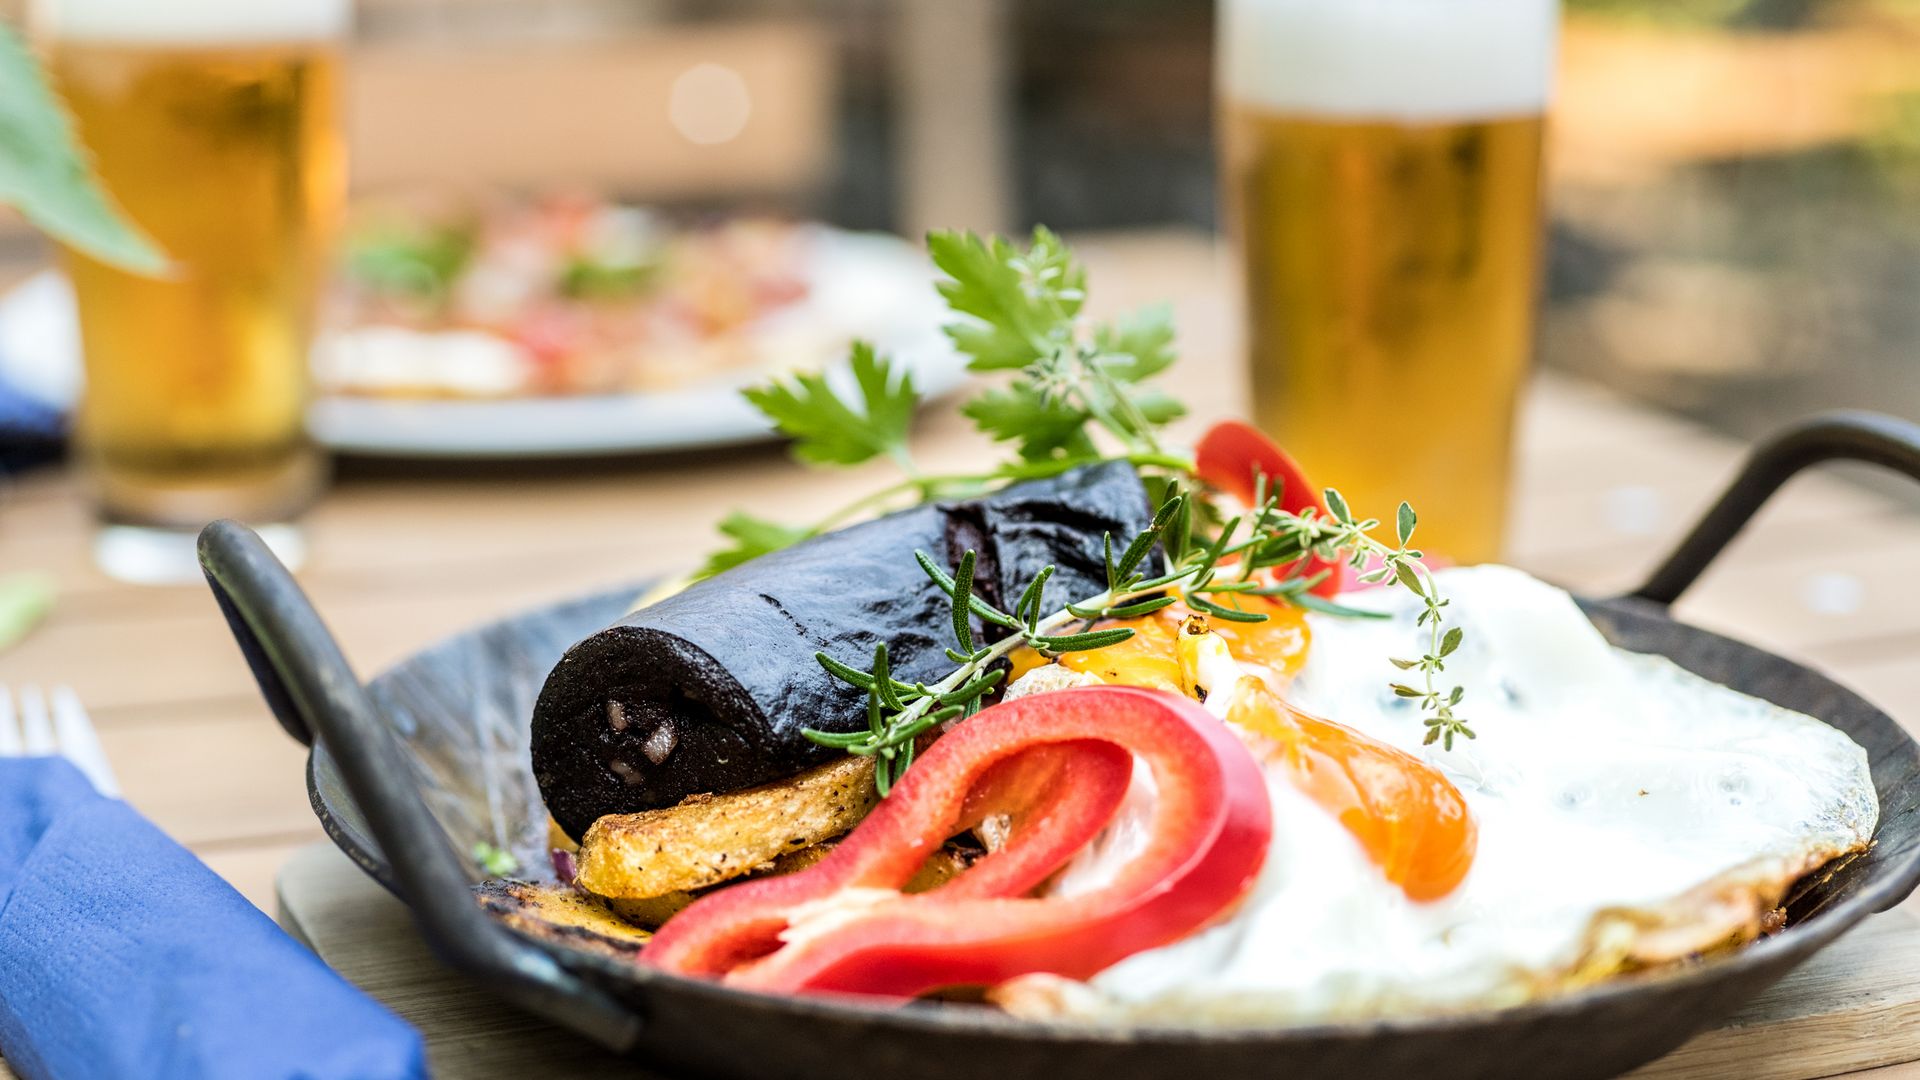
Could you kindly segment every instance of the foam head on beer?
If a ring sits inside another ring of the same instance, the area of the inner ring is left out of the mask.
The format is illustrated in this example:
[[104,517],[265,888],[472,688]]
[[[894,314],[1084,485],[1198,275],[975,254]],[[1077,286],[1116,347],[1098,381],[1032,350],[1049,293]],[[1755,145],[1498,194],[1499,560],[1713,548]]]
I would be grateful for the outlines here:
[[1458,119],[1540,113],[1548,100],[1559,11],[1557,0],[1222,0],[1219,28],[1221,91],[1227,99],[1276,112],[1405,120]]
[[351,0],[35,0],[31,8],[35,29],[42,35],[70,41],[150,45],[228,45],[295,42],[337,38],[345,34],[351,19]]

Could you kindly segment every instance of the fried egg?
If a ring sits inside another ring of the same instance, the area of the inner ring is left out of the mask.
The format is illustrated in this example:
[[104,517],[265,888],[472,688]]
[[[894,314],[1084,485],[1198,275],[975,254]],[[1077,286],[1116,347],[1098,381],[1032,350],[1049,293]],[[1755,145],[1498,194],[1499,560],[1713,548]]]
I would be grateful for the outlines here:
[[[1825,723],[1703,680],[1665,659],[1612,648],[1565,593],[1508,567],[1486,566],[1439,572],[1449,623],[1466,631],[1441,678],[1465,689],[1458,709],[1478,738],[1427,746],[1419,703],[1393,694],[1388,683],[1409,680],[1388,659],[1426,653],[1429,631],[1414,623],[1421,603],[1401,589],[1361,590],[1340,600],[1385,618],[1307,615],[1294,652],[1277,664],[1190,621],[1184,636],[1168,635],[1173,665],[1147,666],[1163,684],[1175,678],[1239,733],[1265,769],[1276,822],[1265,866],[1251,893],[1217,924],[1181,941],[1132,956],[1085,982],[1033,975],[998,987],[993,997],[1016,1014],[1237,1023],[1287,1022],[1443,1012],[1518,1003],[1753,937],[1796,878],[1869,844],[1879,812],[1864,750]],[[1152,804],[1152,775],[1141,769],[1117,818],[1048,887],[1063,896],[1098,888],[1141,849]],[[1015,696],[1091,680],[1126,681],[1130,669],[1094,655],[1025,672],[1008,691]]]

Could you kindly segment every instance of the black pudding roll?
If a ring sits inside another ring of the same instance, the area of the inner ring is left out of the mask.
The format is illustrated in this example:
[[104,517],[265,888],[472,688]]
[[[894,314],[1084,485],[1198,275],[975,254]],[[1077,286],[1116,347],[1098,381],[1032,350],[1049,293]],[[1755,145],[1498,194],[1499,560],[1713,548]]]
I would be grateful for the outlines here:
[[[975,592],[1005,610],[1045,565],[1057,567],[1046,589],[1049,609],[1096,594],[1105,587],[1103,537],[1111,532],[1117,550],[1151,523],[1151,506],[1132,466],[1118,462],[1078,468],[1057,477],[1021,483],[977,499],[924,505],[826,534],[733,568],[633,614],[572,647],[549,674],[535,706],[531,735],[532,769],[551,815],[576,839],[600,816],[674,805],[691,794],[728,792],[787,777],[838,753],[805,739],[802,728],[852,732],[867,724],[864,693],[825,673],[814,656],[821,652],[865,671],[880,640],[887,642],[896,678],[933,683],[952,671],[950,602],[915,563],[916,548],[951,568],[969,548],[976,551]],[[1005,631],[976,622],[976,635],[987,641]]]

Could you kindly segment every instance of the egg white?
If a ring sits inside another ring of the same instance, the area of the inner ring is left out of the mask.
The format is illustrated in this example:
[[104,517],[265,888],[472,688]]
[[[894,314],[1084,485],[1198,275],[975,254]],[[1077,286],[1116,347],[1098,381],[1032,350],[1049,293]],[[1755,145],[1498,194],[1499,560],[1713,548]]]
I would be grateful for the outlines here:
[[[1447,750],[1426,745],[1418,704],[1393,695],[1387,683],[1406,679],[1387,660],[1426,652],[1426,630],[1415,626],[1418,601],[1397,588],[1353,592],[1340,602],[1391,616],[1383,620],[1309,615],[1312,642],[1305,665],[1285,695],[1291,704],[1427,759],[1459,787],[1479,827],[1478,853],[1462,885],[1438,901],[1415,902],[1386,880],[1347,830],[1273,769],[1268,775],[1276,825],[1265,865],[1251,895],[1225,920],[1187,939],[1128,958],[1083,984],[1039,975],[1001,986],[995,999],[1019,1014],[1246,1022],[1299,1021],[1455,1010],[1528,1000],[1630,968],[1659,963],[1757,934],[1761,919],[1796,877],[1869,843],[1878,815],[1865,751],[1827,724],[1704,680],[1663,659],[1610,647],[1565,593],[1508,567],[1445,570],[1438,575],[1450,622],[1466,633],[1442,678],[1466,688],[1459,710],[1479,736]],[[1070,895],[1099,886],[1140,849],[1152,803],[1151,776],[1141,768],[1127,802],[1107,831],[1060,875],[1051,888]],[[1238,675],[1216,657],[1203,665],[1202,684],[1218,692]],[[1012,688],[1020,693],[1059,687],[1059,677],[1035,673],[1043,683]],[[1208,710],[1225,715],[1228,694],[1215,692]]]

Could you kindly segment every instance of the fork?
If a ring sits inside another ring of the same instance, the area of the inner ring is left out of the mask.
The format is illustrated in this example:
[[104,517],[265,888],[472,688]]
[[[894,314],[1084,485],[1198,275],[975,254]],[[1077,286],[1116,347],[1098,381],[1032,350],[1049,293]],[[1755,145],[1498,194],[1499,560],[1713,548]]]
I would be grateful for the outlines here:
[[33,684],[22,687],[16,700],[5,684],[0,684],[0,757],[61,755],[79,769],[102,795],[119,796],[118,786],[90,719],[76,695],[68,686],[55,687],[49,695]]

